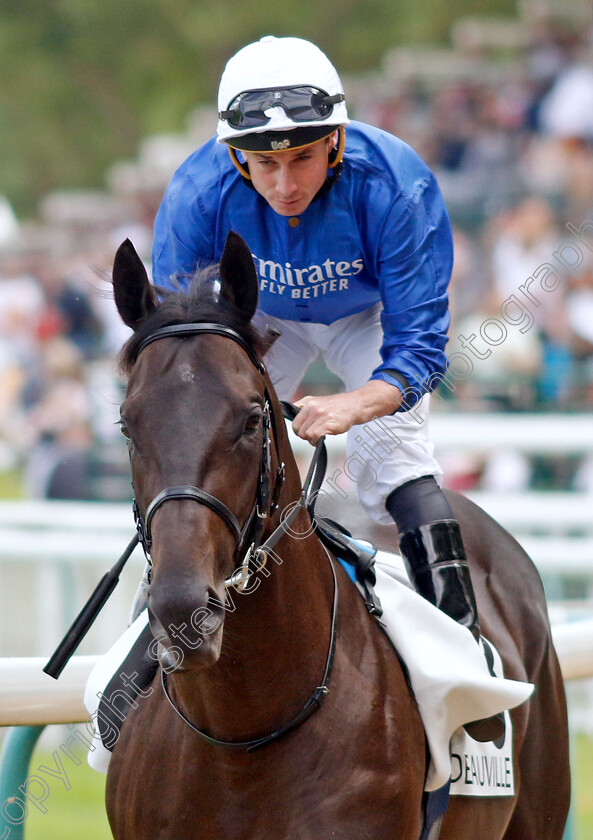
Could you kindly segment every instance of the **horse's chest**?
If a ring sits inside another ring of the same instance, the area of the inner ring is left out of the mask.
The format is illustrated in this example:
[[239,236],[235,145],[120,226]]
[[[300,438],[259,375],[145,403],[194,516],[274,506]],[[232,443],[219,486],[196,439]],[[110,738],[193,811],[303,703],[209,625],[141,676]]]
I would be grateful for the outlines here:
[[[414,795],[414,785],[380,755],[371,764],[358,762],[342,750],[334,750],[328,741],[310,749],[291,753],[276,745],[249,756],[245,755],[218,763],[210,748],[194,747],[193,757],[188,760],[186,748],[171,738],[166,753],[153,754],[148,751],[134,773],[147,781],[134,787],[133,795],[125,801],[126,823],[132,818],[134,826],[131,833],[114,832],[115,840],[172,840],[173,836],[189,840],[279,840],[318,840],[323,837],[351,840],[418,840],[421,790]],[[121,768],[120,781],[124,786],[131,769]],[[155,764],[161,765],[155,773]]]

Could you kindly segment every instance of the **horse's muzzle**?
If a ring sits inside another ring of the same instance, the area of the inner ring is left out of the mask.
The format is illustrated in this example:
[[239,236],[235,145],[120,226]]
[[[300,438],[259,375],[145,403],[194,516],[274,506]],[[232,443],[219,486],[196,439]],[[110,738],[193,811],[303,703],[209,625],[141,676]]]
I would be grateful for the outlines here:
[[176,590],[169,587],[165,589],[155,586],[153,581],[148,600],[150,628],[158,644],[157,653],[161,665],[166,671],[199,669],[214,664],[219,657],[222,639],[222,631],[224,620],[224,607],[217,594],[212,588],[196,584]]

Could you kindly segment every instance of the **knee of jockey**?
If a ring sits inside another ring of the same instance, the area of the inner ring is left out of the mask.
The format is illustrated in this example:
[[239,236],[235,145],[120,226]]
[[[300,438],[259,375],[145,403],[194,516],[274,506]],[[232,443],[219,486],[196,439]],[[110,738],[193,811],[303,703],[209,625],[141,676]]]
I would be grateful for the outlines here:
[[400,535],[417,529],[422,526],[446,520],[456,520],[453,512],[446,498],[434,477],[430,475],[411,480],[393,490],[386,500],[386,508],[398,527]]

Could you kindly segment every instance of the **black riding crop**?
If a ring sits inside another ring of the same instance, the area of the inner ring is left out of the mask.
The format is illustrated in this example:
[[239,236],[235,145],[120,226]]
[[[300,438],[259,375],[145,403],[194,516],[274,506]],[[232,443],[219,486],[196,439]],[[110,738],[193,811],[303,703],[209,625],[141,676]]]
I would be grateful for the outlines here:
[[112,593],[119,580],[123,568],[139,541],[138,534],[136,533],[115,565],[105,573],[64,637],[50,658],[43,671],[55,679],[59,677],[67,663],[87,633]]

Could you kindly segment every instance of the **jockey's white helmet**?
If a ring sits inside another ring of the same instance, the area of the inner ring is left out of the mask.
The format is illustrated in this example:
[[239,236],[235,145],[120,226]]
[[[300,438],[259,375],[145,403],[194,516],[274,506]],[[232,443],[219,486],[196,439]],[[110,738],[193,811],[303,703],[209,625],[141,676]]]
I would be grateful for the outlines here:
[[218,142],[224,142],[233,148],[248,151],[266,152],[299,147],[317,141],[349,123],[343,87],[336,70],[325,54],[311,42],[300,38],[266,36],[244,47],[228,61],[221,78],[218,95],[219,120],[217,130]]

